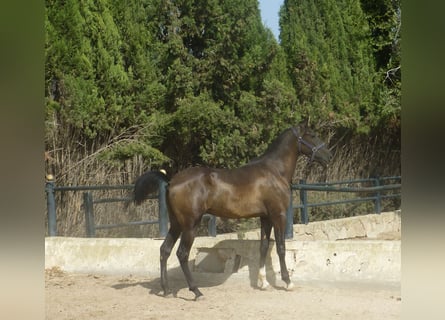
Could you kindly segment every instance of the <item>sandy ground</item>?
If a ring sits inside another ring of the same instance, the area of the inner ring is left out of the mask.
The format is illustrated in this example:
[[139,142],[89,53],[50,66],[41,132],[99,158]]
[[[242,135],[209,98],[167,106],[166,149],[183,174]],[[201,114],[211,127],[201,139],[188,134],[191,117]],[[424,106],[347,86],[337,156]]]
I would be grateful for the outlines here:
[[279,319],[283,320],[292,319],[355,319],[367,320],[400,319],[401,311],[401,300],[400,287],[386,285],[331,283],[297,283],[294,291],[288,292],[277,286],[264,291],[252,287],[249,280],[239,276],[222,279],[216,274],[195,274],[195,278],[204,295],[204,300],[193,301],[194,296],[188,289],[181,275],[171,276],[170,285],[176,296],[165,297],[159,296],[160,286],[159,278],[151,279],[139,276],[120,276],[65,273],[55,268],[45,271],[45,299],[46,319],[111,319],[215,319]]

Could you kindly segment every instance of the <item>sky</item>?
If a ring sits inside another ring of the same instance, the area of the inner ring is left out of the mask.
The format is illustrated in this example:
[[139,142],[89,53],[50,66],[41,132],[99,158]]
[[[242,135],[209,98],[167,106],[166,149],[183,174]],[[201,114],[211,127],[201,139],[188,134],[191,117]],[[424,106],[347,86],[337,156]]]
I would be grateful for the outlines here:
[[260,9],[261,13],[261,17],[264,25],[268,27],[272,32],[277,40],[279,39],[279,20],[278,13],[281,6],[284,0],[259,0]]

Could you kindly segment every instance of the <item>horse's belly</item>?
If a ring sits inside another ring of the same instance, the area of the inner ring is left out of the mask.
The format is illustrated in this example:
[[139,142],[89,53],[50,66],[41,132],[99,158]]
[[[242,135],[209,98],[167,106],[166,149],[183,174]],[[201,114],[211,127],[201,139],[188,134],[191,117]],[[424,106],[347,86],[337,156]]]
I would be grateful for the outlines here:
[[266,214],[265,206],[256,201],[254,202],[249,202],[233,199],[227,199],[227,201],[216,201],[212,203],[211,207],[209,207],[208,212],[216,216],[234,219],[243,218],[249,218],[262,216]]

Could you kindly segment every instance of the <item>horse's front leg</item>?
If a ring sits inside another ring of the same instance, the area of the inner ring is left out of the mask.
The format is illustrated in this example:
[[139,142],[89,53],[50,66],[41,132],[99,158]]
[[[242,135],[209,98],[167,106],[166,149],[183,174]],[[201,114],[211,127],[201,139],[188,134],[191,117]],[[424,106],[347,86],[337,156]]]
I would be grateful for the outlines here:
[[261,228],[260,251],[260,261],[259,266],[258,283],[258,287],[263,290],[270,286],[266,278],[266,273],[265,264],[266,256],[268,251],[272,226],[271,221],[267,218],[261,218]]
[[274,224],[274,232],[276,244],[276,248],[280,263],[281,276],[282,280],[286,283],[286,290],[293,290],[294,286],[290,279],[288,270],[286,265],[285,258],[286,251],[285,244],[285,239],[284,235],[285,227],[285,215],[280,219]]

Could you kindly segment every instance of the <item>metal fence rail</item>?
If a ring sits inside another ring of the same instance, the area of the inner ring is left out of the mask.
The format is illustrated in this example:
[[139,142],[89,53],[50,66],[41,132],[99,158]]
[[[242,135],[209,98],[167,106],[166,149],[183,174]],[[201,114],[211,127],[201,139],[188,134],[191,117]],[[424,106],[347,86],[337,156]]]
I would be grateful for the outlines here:
[[101,225],[96,225],[94,217],[94,204],[120,202],[131,201],[133,198],[125,197],[119,197],[94,199],[91,191],[100,190],[131,190],[135,185],[119,185],[73,186],[55,186],[54,181],[47,181],[45,188],[47,197],[48,231],[48,236],[57,236],[57,224],[56,211],[55,192],[66,191],[76,192],[83,191],[83,205],[85,213],[85,224],[87,237],[95,237],[97,229],[107,229],[130,226],[153,224],[159,224],[159,232],[161,237],[166,237],[168,228],[168,216],[165,193],[167,184],[160,182],[159,191],[157,195],[146,198],[149,199],[158,199],[159,212],[159,216],[157,220],[150,220],[132,221],[124,223],[120,223]]
[[[306,184],[306,180],[302,180],[297,184],[291,184],[291,197],[290,204],[287,211],[287,222],[285,236],[287,240],[293,237],[293,209],[301,209],[301,222],[305,224],[309,223],[308,208],[313,207],[329,206],[342,204],[353,203],[368,202],[372,201],[375,203],[374,208],[375,213],[381,214],[381,201],[385,199],[401,197],[401,193],[385,194],[383,192],[394,190],[401,190],[401,180],[401,176],[395,176],[391,177],[387,177],[349,180],[329,182],[320,183]],[[308,201],[308,191],[338,192],[341,193],[372,193],[372,196],[362,197],[357,197],[349,199],[310,203]],[[297,189],[300,193],[300,204],[293,205],[293,191]],[[342,185],[353,185],[360,183],[371,183],[375,185],[371,187],[339,187]],[[387,181],[399,181],[400,183],[392,184],[383,184]]]
[[[381,200],[391,198],[400,198],[401,182],[401,176],[395,176],[393,177],[388,177],[339,181],[307,184],[304,180],[300,180],[298,184],[292,184],[290,190],[291,195],[290,199],[290,203],[286,214],[287,218],[287,222],[285,235],[286,239],[291,239],[293,235],[294,209],[301,209],[301,222],[305,224],[309,223],[308,208],[314,207],[329,206],[349,203],[374,202],[375,213],[381,213]],[[98,186],[55,186],[54,181],[47,181],[45,188],[47,197],[48,223],[48,236],[57,236],[56,207],[55,196],[55,192],[66,191],[73,191],[71,192],[83,191],[83,205],[85,212],[85,217],[86,233],[88,237],[95,237],[96,230],[150,224],[159,224],[160,237],[165,237],[168,229],[168,215],[166,201],[166,190],[167,184],[161,182],[158,194],[149,198],[153,199],[158,199],[159,211],[159,216],[157,220],[150,220],[132,221],[124,223],[118,223],[103,225],[96,225],[94,218],[94,204],[131,201],[131,198],[127,197],[100,198],[94,199],[91,191],[98,190],[127,190],[132,189],[135,185],[130,185],[110,186],[106,185]],[[369,193],[373,194],[364,197],[360,197],[312,203],[308,202],[308,192],[321,192],[352,193]],[[216,217],[206,213],[203,218],[208,219],[208,231],[210,236],[216,236]],[[294,204],[294,200],[293,191],[299,191],[300,200],[300,204]],[[350,187],[360,183],[370,183],[374,185],[370,187]],[[398,193],[385,194],[387,191],[399,190]],[[388,181],[399,182],[399,183],[384,184]]]

